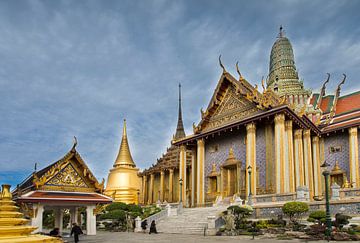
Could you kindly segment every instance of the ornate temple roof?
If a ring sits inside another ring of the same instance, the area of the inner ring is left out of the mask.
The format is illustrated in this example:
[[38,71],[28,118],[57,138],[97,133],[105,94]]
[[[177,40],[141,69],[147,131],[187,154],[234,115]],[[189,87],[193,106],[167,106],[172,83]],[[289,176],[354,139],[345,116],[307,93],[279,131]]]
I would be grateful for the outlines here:
[[178,110],[178,120],[177,125],[176,132],[174,136],[174,140],[176,140],[182,138],[186,136],[185,133],[183,123],[182,117],[181,100],[181,84],[179,84],[179,99]]
[[295,65],[293,49],[291,44],[289,40],[285,35],[285,34],[281,25],[279,33],[276,40],[271,49],[269,69],[269,74],[267,82],[267,86],[276,92],[281,96],[286,95],[304,95],[309,96],[312,92],[304,89],[302,81],[299,81],[298,73]]
[[50,190],[55,191],[59,190],[66,191],[103,192],[104,180],[100,183],[99,183],[77,151],[76,150],[77,141],[76,143],[76,139],[74,145],[68,153],[59,160],[38,171],[35,171],[22,182],[17,187],[13,192],[13,196],[17,197],[24,193],[36,190]]
[[355,92],[344,96],[340,96],[341,87],[345,82],[346,76],[345,74],[343,79],[338,85],[336,89],[335,94],[326,95],[325,90],[325,84],[330,81],[328,80],[324,83],[320,93],[314,93],[309,101],[311,105],[320,109],[321,113],[319,126],[322,132],[326,133],[332,131],[360,125],[360,91]]
[[120,146],[118,155],[116,159],[113,167],[123,166],[136,167],[135,163],[132,158],[129,146],[127,137],[126,124],[126,120],[124,119],[123,131],[121,144]]
[[[158,159],[157,160],[156,164],[154,164],[149,168],[144,170],[141,174],[146,174],[154,172],[158,172],[165,169],[173,169],[178,167],[179,165],[179,160],[180,148],[171,144],[171,146],[167,149],[165,154],[161,154],[163,155]],[[172,142],[186,137],[185,133],[182,119],[181,98],[181,84],[179,84],[179,101],[178,118],[176,132],[173,138]],[[187,151],[187,157],[186,155],[187,164],[191,166],[191,152]]]

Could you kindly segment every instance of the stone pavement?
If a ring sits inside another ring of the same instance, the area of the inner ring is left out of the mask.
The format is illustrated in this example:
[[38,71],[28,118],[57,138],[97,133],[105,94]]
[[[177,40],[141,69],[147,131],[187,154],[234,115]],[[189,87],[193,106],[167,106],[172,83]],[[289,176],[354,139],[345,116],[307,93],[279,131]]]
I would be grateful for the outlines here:
[[[266,243],[274,242],[274,239],[265,239],[256,237],[253,241],[250,236],[205,236],[195,235],[173,234],[166,234],[162,233],[149,235],[149,234],[140,233],[108,232],[98,231],[96,236],[80,236],[80,243],[108,243],[112,242],[131,243],[146,243],[150,242],[163,243],[167,242],[176,243],[209,243],[221,241],[221,242],[232,243],[246,242],[251,243],[257,242]],[[290,242],[294,243],[299,242],[304,242],[306,241],[294,240],[280,240],[281,243]],[[73,238],[63,238],[70,243],[74,243]],[[327,242],[325,241],[316,241],[319,242]]]

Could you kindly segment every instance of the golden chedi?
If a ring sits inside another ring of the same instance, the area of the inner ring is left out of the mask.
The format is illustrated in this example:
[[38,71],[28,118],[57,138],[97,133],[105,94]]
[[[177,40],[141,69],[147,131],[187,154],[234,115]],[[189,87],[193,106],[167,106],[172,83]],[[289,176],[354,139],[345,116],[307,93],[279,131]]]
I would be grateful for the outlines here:
[[16,206],[14,201],[12,201],[12,197],[10,191],[10,185],[2,185],[2,189],[0,197],[0,243],[6,242],[10,243],[23,243],[48,242],[59,243],[63,241],[57,238],[40,235],[35,234],[31,234],[37,227],[25,225],[30,221],[23,218],[23,214],[19,212],[19,208]]
[[136,166],[131,155],[129,146],[127,138],[126,125],[126,120],[124,120],[123,132],[121,144],[119,152],[112,169],[111,168],[108,176],[107,185],[105,190],[105,194],[113,198],[115,202],[133,203],[138,204],[138,193],[140,189],[140,180],[138,176],[139,169]]

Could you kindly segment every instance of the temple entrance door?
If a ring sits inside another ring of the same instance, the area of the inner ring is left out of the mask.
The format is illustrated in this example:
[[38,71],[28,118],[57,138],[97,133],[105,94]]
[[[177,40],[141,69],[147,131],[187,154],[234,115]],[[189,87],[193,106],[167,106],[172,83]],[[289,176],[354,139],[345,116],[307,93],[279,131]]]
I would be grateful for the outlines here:
[[233,196],[236,192],[236,184],[237,180],[236,175],[236,167],[233,167],[228,169],[228,196]]

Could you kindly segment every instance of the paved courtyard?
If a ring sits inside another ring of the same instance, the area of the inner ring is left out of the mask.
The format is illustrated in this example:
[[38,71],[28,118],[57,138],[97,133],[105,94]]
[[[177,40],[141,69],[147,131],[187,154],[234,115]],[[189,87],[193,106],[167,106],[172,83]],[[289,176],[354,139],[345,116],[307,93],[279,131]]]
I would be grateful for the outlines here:
[[[200,243],[204,242],[208,243],[217,242],[248,242],[262,242],[266,243],[274,242],[274,239],[255,238],[255,240],[253,240],[248,236],[205,236],[207,237],[196,235],[170,234],[161,234],[163,233],[155,234],[132,233],[116,232],[108,232],[98,231],[98,234],[95,236],[81,236],[80,243],[106,243],[115,242],[136,243],[140,242],[143,243],[152,242],[161,243],[165,242],[178,243]],[[282,240],[278,242],[303,242],[299,240]],[[63,238],[69,242],[74,243],[73,238]],[[325,241],[316,241],[319,242],[327,242]]]

